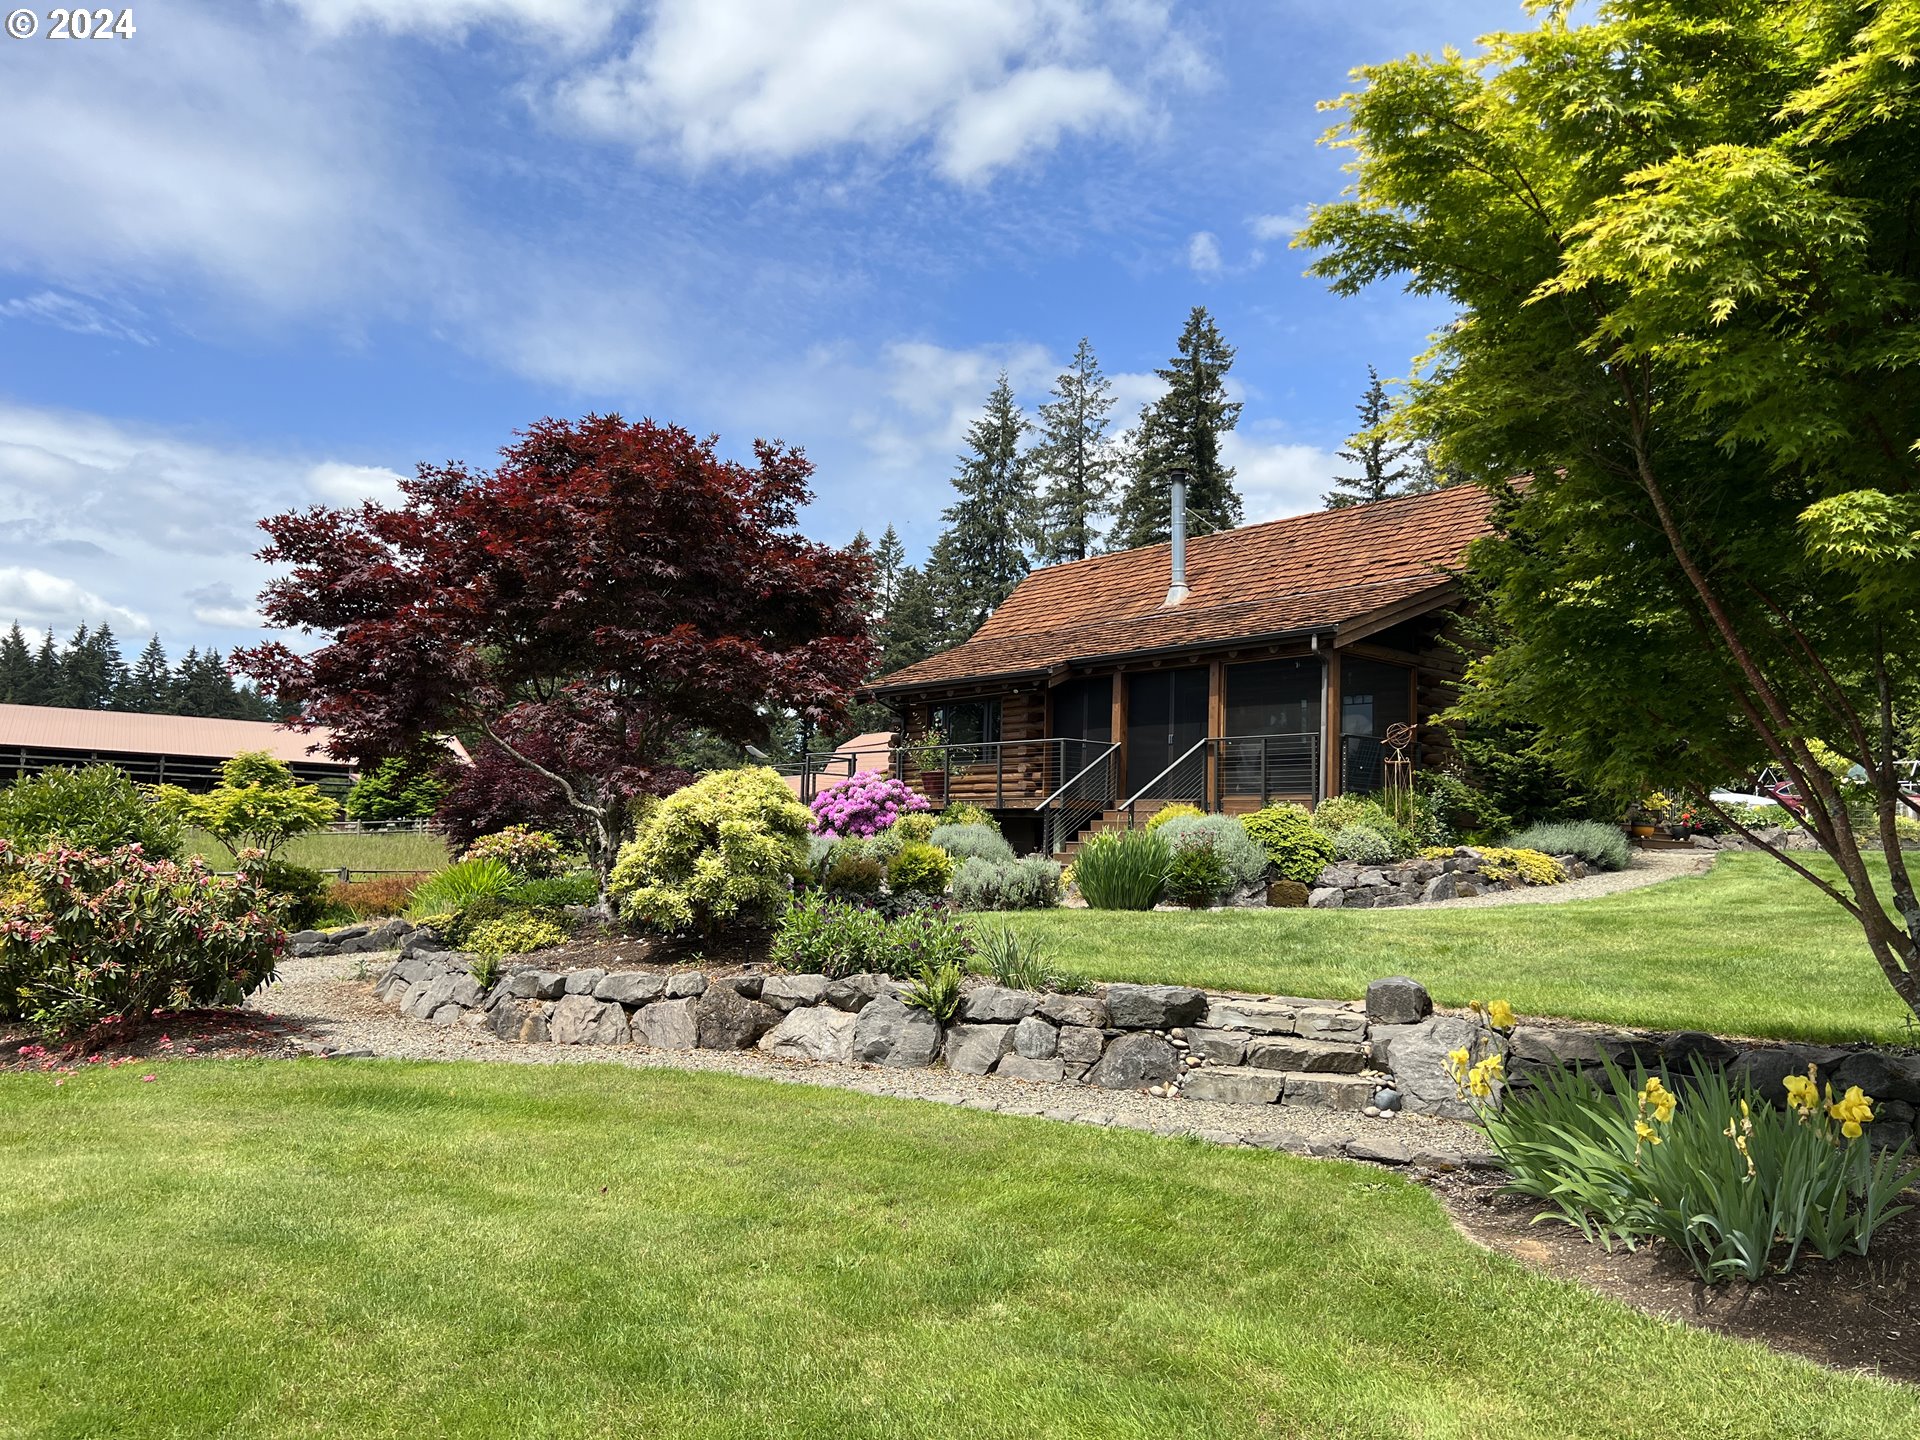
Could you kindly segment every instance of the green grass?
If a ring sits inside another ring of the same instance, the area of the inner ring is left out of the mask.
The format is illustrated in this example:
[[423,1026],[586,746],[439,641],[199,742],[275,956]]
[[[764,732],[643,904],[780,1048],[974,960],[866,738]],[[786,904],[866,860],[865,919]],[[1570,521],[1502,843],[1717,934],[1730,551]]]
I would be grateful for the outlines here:
[[1905,1039],[1903,1008],[1872,959],[1858,926],[1810,885],[1764,854],[1727,854],[1712,872],[1592,900],[1479,909],[1261,910],[1186,913],[1061,910],[992,918],[1053,941],[1061,966],[1095,979],[1181,983],[1221,989],[1357,999],[1372,979],[1403,973],[1421,980],[1443,1006],[1504,996],[1521,1012],[1665,1029],[1695,1028],[1730,1035],[1836,1041]]
[[[283,848],[281,855],[292,862],[330,871],[345,867],[355,871],[402,871],[423,872],[437,870],[450,863],[445,839],[435,834],[357,834],[322,832],[299,837]],[[199,831],[188,831],[186,852],[203,855],[217,868],[229,868],[233,863],[232,851],[211,836]]]
[[1479,1250],[1455,1234],[1432,1197],[1409,1182],[1360,1167],[707,1074],[591,1066],[179,1062],[75,1078],[0,1077],[0,1435],[862,1437],[1546,1437],[1908,1437],[1920,1432],[1920,1392],[1833,1374],[1755,1346],[1657,1321]]

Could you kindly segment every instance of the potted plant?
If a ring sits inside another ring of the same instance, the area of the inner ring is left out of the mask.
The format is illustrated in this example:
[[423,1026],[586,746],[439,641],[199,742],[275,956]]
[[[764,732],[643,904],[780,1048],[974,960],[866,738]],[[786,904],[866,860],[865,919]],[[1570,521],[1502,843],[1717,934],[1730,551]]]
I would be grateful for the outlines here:
[[908,746],[906,754],[906,769],[911,773],[917,773],[920,791],[934,802],[945,802],[946,781],[944,747],[934,736],[926,736]]
[[1671,806],[1671,801],[1664,793],[1656,790],[1643,797],[1636,807],[1637,814],[1630,828],[1630,833],[1637,838],[1648,838],[1658,834],[1665,817]]

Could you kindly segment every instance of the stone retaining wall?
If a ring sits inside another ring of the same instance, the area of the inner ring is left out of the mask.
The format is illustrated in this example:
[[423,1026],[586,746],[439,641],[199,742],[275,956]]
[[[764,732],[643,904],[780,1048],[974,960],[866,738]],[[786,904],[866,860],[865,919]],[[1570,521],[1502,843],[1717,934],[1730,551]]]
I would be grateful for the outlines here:
[[[748,1050],[795,1061],[918,1068],[942,1064],[952,1071],[1031,1082],[1067,1083],[1229,1103],[1305,1107],[1374,1115],[1401,1112],[1471,1118],[1446,1072],[1448,1051],[1485,1042],[1490,1034],[1472,1018],[1434,1013],[1425,987],[1403,976],[1373,982],[1364,1002],[1224,994],[1171,985],[1106,984],[1087,994],[1032,993],[970,980],[950,1024],[904,1003],[902,985],[884,975],[747,974],[713,978],[701,972],[554,970],[519,964],[485,989],[472,977],[472,957],[435,948],[429,932],[418,932],[377,982],[376,993],[409,1017],[433,1024],[478,1026],[509,1042]],[[1492,1037],[1517,1085],[1548,1065],[1663,1064],[1678,1076],[1699,1062],[1727,1067],[1779,1102],[1782,1079],[1812,1063],[1840,1089],[1856,1083],[1880,1104],[1872,1137],[1882,1144],[1913,1136],[1920,1097],[1920,1058],[1890,1052],[1784,1045],[1738,1045],[1696,1032],[1669,1034],[1554,1025],[1522,1025],[1508,1037]]]

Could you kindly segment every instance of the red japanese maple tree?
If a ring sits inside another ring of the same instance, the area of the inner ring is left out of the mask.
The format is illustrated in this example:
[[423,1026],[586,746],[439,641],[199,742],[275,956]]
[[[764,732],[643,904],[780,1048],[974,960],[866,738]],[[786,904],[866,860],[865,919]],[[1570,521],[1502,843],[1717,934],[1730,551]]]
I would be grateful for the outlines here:
[[260,522],[272,539],[259,558],[292,567],[261,596],[267,623],[327,637],[308,655],[274,642],[235,654],[235,665],[297,707],[305,725],[331,728],[330,754],[362,764],[406,752],[432,736],[455,732],[491,747],[556,789],[576,818],[602,888],[636,799],[680,777],[663,762],[671,742],[696,726],[738,743],[765,741],[769,709],[788,709],[823,726],[837,719],[874,656],[864,623],[868,571],[863,557],[808,540],[794,529],[813,468],[798,449],[760,440],[753,466],[724,460],[683,428],[591,414],[578,422],[544,419],[519,435],[492,471],[421,464],[400,505],[293,511]]

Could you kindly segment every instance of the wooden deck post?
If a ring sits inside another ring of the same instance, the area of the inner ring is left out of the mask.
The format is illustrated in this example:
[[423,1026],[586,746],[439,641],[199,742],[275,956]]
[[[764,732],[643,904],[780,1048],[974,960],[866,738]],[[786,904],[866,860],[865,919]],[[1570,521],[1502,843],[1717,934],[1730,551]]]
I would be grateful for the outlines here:
[[1326,662],[1326,701],[1322,722],[1325,774],[1325,796],[1340,794],[1342,752],[1343,748],[1340,731],[1341,717],[1341,657],[1339,651],[1329,649]]
[[[1225,737],[1225,663],[1223,659],[1214,659],[1209,666],[1209,697],[1207,731],[1208,736],[1217,739]],[[1206,797],[1202,808],[1209,811],[1223,810],[1224,758],[1221,745],[1208,745],[1205,756],[1205,775]]]

